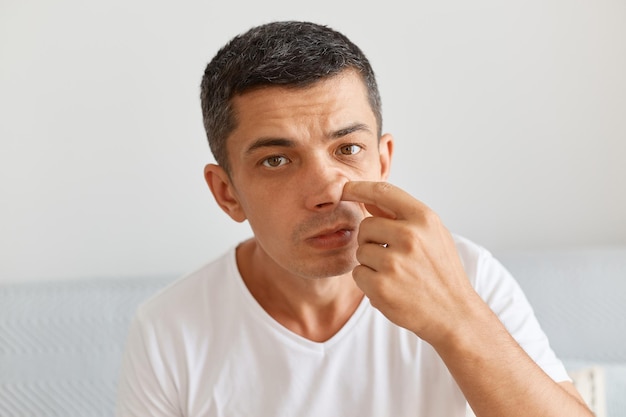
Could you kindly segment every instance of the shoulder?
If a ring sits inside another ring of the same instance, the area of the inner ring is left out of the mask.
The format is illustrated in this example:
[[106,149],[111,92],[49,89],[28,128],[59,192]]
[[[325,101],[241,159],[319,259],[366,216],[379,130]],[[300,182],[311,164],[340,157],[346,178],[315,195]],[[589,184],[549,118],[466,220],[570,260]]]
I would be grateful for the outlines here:
[[235,248],[231,248],[221,256],[202,266],[193,272],[182,277],[169,284],[140,305],[137,311],[137,315],[141,320],[160,319],[165,315],[174,315],[179,317],[187,313],[197,312],[198,308],[210,306],[223,301],[225,297],[236,289],[238,282],[237,278],[238,273],[235,256]]
[[455,241],[468,278],[475,290],[485,302],[507,327],[515,327],[519,322],[528,320],[533,314],[532,309],[523,291],[514,277],[499,260],[494,257],[490,251],[466,238],[459,236],[455,236]]
[[484,267],[495,261],[491,253],[487,249],[465,237],[458,235],[452,234],[457,250],[458,254],[469,278],[473,285],[476,286],[480,277],[489,270]]
[[501,262],[493,256],[489,250],[465,237],[457,235],[453,235],[459,256],[464,266],[468,278],[475,289],[485,301],[491,304],[497,300],[501,300],[505,292],[510,296],[519,297],[521,291],[515,279]]

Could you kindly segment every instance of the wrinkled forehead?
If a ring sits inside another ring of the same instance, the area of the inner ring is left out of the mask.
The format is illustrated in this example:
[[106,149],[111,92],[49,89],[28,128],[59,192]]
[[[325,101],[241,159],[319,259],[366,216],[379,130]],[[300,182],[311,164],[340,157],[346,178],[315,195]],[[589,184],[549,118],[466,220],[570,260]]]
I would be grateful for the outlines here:
[[370,97],[366,82],[363,77],[357,70],[351,68],[334,75],[303,84],[291,84],[285,85],[270,84],[256,85],[232,96],[230,100],[230,105],[233,125],[234,129],[242,122],[242,118],[261,112],[269,108],[275,108],[282,107],[288,110],[290,106],[307,106],[313,108],[315,104],[329,109],[331,105],[341,105],[345,107],[363,111],[365,105],[375,119],[375,129],[378,133],[380,128],[376,109]]

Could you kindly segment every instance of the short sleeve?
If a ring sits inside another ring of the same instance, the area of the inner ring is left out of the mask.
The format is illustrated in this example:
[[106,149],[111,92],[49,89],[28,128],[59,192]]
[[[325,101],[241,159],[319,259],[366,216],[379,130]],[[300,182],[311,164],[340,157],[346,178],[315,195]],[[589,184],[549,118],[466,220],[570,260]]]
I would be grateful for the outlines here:
[[174,395],[163,361],[159,352],[157,340],[153,326],[143,323],[139,311],[131,323],[129,331],[122,363],[117,395],[116,410],[116,417],[134,417],[145,416],[168,417],[181,415],[168,395]]

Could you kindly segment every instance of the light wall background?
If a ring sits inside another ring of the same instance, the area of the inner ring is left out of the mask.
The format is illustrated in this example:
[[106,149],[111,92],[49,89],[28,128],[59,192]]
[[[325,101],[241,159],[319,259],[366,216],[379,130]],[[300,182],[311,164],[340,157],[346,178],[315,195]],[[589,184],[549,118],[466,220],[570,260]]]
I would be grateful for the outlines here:
[[203,166],[212,161],[202,128],[197,88],[205,65],[226,40],[256,24],[279,19],[313,20],[341,30],[362,47],[377,71],[384,105],[384,130],[396,136],[396,152],[391,180],[434,208],[452,231],[464,235],[494,251],[626,245],[626,1],[502,0],[386,2],[320,0],[306,3],[279,0],[239,2],[235,1],[73,0],[1,0],[0,7],[0,282],[94,277],[171,276],[189,272],[249,235],[248,226],[233,223],[214,203],[202,178]]

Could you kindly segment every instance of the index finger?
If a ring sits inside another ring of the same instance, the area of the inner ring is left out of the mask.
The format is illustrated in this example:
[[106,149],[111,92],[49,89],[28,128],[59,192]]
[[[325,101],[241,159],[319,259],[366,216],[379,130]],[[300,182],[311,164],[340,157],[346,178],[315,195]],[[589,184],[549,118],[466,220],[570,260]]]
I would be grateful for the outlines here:
[[360,202],[377,208],[385,213],[395,219],[411,219],[422,215],[426,209],[425,205],[400,188],[386,182],[350,181],[344,185],[343,192],[341,200],[346,201]]

